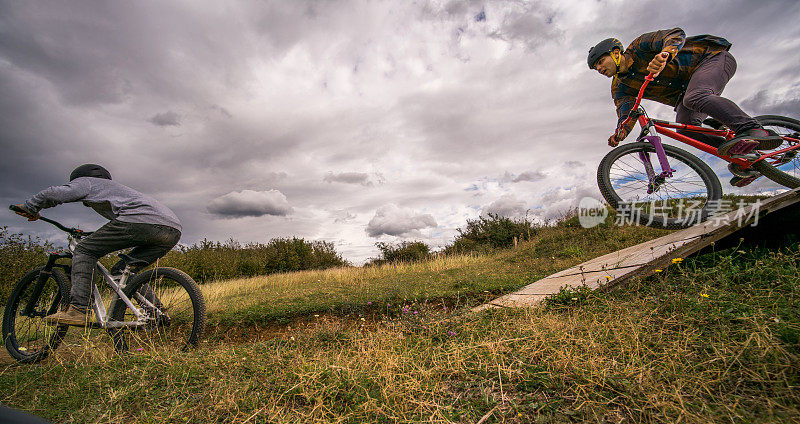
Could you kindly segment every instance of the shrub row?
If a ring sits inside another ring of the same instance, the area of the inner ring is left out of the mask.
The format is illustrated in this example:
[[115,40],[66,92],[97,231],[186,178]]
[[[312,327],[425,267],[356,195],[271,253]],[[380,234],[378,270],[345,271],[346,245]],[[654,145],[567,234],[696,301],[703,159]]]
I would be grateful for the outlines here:
[[198,281],[244,277],[302,270],[321,269],[347,265],[346,261],[336,251],[333,243],[321,241],[307,241],[301,238],[278,238],[266,243],[251,243],[243,245],[232,239],[224,243],[214,242],[204,239],[199,243],[189,246],[180,246],[169,253],[159,261],[159,265],[174,267],[182,270]]
[[0,304],[4,304],[17,280],[26,272],[36,266],[44,265],[47,252],[55,247],[49,242],[9,232],[8,227],[2,226],[0,229]]
[[[301,238],[281,238],[272,240],[266,244],[254,243],[243,245],[233,240],[223,243],[204,240],[190,246],[178,246],[158,261],[159,266],[168,266],[180,269],[187,273],[198,282],[292,271],[327,268],[347,265],[346,261],[336,251],[332,243],[321,241],[307,241]],[[0,227],[0,305],[4,305],[16,282],[27,271],[46,262],[47,252],[54,250],[54,245],[47,241],[9,232],[8,227]],[[116,261],[116,256],[107,256],[100,261],[108,267]]]
[[[376,265],[394,262],[405,262],[425,260],[436,254],[460,254],[477,252],[483,253],[499,249],[513,247],[515,238],[518,241],[530,240],[539,230],[539,226],[526,219],[514,219],[493,214],[489,214],[473,220],[467,220],[465,229],[458,229],[458,234],[451,245],[446,246],[441,252],[433,252],[423,241],[404,241],[396,243],[377,242],[376,247],[380,250],[381,256],[370,260],[366,265]],[[555,225],[560,225],[569,217],[565,217]]]

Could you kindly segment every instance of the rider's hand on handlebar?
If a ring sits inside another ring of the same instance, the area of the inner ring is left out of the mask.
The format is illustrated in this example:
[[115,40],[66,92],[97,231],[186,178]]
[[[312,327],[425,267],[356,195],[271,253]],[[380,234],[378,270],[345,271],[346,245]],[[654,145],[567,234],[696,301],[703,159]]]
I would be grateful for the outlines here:
[[658,76],[665,67],[669,58],[669,52],[661,52],[652,59],[647,68],[648,72],[652,73],[654,77]]
[[40,217],[39,213],[33,214],[32,214],[28,212],[24,208],[22,204],[17,204],[19,205],[15,205],[16,207],[13,211],[17,214],[21,216],[25,217],[30,221],[34,221],[38,220]]
[[618,146],[619,142],[627,137],[628,133],[624,128],[623,129],[619,129],[613,134],[608,138],[608,145],[612,147],[614,147]]

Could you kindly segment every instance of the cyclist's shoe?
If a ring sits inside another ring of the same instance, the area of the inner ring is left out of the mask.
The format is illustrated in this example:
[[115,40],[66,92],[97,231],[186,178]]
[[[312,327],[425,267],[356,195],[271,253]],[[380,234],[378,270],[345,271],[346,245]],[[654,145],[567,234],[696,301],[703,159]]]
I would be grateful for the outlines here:
[[778,134],[772,131],[761,128],[754,128],[742,132],[732,139],[720,145],[716,153],[721,156],[738,155],[745,155],[756,149],[763,150],[773,149],[781,144],[783,140]]
[[65,311],[59,311],[44,318],[45,322],[52,325],[58,324],[62,324],[76,326],[87,326],[90,316],[89,311],[82,311],[73,305],[70,304]]
[[743,187],[748,185],[757,179],[762,175],[760,174],[753,176],[749,177],[745,177],[733,176],[730,181],[730,185],[738,187]]
[[738,165],[734,163],[728,163],[728,170],[736,177],[745,178],[749,178],[755,176],[760,176],[761,174],[757,171],[751,168],[743,169]]

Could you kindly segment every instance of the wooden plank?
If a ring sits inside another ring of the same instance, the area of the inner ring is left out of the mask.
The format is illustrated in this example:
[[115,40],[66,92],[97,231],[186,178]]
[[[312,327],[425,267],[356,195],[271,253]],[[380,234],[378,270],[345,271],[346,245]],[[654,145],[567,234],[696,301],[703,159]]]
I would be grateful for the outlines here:
[[658,269],[664,269],[670,265],[673,259],[686,257],[715,242],[731,235],[740,229],[764,219],[768,214],[794,204],[800,205],[800,187],[765,200],[711,219],[686,229],[674,232],[662,237],[617,251],[591,260],[541,279],[524,287],[516,292],[506,295],[473,309],[475,312],[491,308],[506,307],[532,307],[546,297],[559,291],[562,286],[573,287],[584,286],[594,289],[603,286],[621,283],[633,277],[647,275]]

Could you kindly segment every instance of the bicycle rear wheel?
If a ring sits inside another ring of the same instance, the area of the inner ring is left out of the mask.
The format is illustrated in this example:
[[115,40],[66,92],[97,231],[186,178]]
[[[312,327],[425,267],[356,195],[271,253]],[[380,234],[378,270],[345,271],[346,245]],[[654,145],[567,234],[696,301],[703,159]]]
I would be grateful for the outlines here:
[[54,268],[45,281],[39,296],[34,299],[34,293],[38,278],[44,267],[39,267],[26,273],[16,285],[5,306],[3,317],[2,334],[6,348],[11,356],[18,361],[25,363],[34,363],[45,359],[49,353],[60,345],[68,329],[67,325],[47,325],[43,318],[68,306],[70,284],[62,269]]
[[[759,161],[754,164],[753,168],[760,172],[768,178],[780,184],[789,188],[795,188],[800,186],[800,151],[796,150],[784,153],[775,158]],[[796,139],[800,138],[800,121],[790,118],[773,115],[765,115],[755,117],[761,125],[768,129],[770,129],[782,136]],[[783,144],[773,150],[779,150],[796,145],[797,141],[789,140],[785,138]]]
[[[143,272],[133,277],[124,290],[125,295],[129,297],[135,306],[147,315],[147,325],[114,329],[110,331],[117,351],[148,351],[161,347],[166,347],[179,350],[186,350],[196,346],[205,325],[206,317],[205,303],[200,289],[190,276],[179,270],[172,268],[154,268]],[[111,321],[128,322],[136,321],[135,314],[118,298],[111,307],[110,317]]]
[[[656,173],[660,173],[659,162],[652,144],[645,142],[637,142],[620,146],[608,153],[602,160],[598,169],[597,179],[600,190],[605,199],[618,213],[618,223],[625,222],[638,223],[649,226],[673,229],[689,227],[706,219],[719,209],[722,190],[719,180],[709,166],[692,154],[676,147],[668,145],[663,146],[670,165],[675,171],[672,176],[652,187],[640,154],[648,155]],[[652,193],[648,193],[648,188],[655,188]]]

